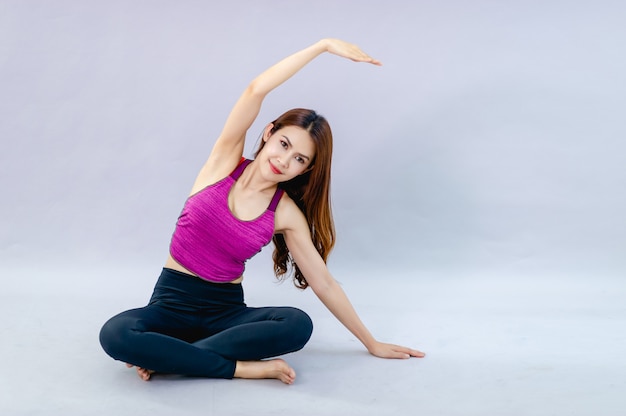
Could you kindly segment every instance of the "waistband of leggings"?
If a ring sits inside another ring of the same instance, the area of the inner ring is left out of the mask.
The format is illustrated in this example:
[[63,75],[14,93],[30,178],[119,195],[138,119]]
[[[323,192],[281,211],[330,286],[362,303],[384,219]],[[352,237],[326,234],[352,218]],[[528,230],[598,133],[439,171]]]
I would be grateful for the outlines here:
[[200,291],[210,291],[208,292],[218,291],[224,293],[240,293],[243,289],[241,283],[218,283],[209,281],[193,275],[176,270],[164,267],[158,280],[162,282],[169,281],[175,281],[177,285],[181,285],[189,290]]

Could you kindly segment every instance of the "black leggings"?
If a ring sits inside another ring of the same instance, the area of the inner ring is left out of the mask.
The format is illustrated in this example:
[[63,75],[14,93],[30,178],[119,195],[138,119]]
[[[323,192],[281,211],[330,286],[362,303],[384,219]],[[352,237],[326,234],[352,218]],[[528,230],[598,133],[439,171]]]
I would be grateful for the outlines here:
[[148,306],[127,311],[115,316],[105,323],[100,333],[100,342],[106,353],[117,360],[162,373],[218,378],[233,378],[236,360],[259,360],[300,350],[310,338],[313,327],[310,317],[299,309],[288,307],[249,308],[244,304],[242,284],[225,284],[213,283],[170,269],[165,268],[159,278]]

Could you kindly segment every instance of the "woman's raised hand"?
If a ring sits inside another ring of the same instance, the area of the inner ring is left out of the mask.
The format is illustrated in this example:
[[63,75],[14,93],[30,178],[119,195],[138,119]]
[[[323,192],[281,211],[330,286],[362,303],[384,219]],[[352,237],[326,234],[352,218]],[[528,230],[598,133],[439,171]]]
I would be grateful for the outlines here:
[[349,59],[355,62],[365,62],[380,66],[382,63],[378,60],[373,58],[363,51],[356,45],[337,39],[324,39],[326,46],[326,50],[330,53]]

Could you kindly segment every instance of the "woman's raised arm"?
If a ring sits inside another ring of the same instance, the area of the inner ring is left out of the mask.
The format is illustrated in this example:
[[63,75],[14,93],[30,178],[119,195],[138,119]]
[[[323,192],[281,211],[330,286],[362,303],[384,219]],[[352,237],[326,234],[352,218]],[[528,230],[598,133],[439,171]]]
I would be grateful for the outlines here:
[[203,186],[202,182],[211,182],[220,179],[232,171],[239,161],[243,153],[246,133],[256,118],[266,95],[290,78],[307,64],[322,53],[326,52],[358,62],[365,62],[380,66],[381,63],[364,52],[357,46],[337,39],[324,39],[285,58],[272,66],[259,75],[249,84],[232,109],[207,161],[200,174],[197,181],[197,186]]

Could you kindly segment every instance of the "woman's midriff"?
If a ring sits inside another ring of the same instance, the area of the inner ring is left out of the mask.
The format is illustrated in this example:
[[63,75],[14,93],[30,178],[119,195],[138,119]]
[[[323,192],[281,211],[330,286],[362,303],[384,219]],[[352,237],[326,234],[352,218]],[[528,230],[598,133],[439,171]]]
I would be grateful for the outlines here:
[[[197,275],[190,271],[185,268],[181,265],[170,255],[169,255],[167,260],[165,264],[165,267],[171,269],[184,273],[200,278]],[[243,280],[243,276],[240,277],[230,282],[225,282],[223,283],[230,284],[238,284],[242,282]]]

